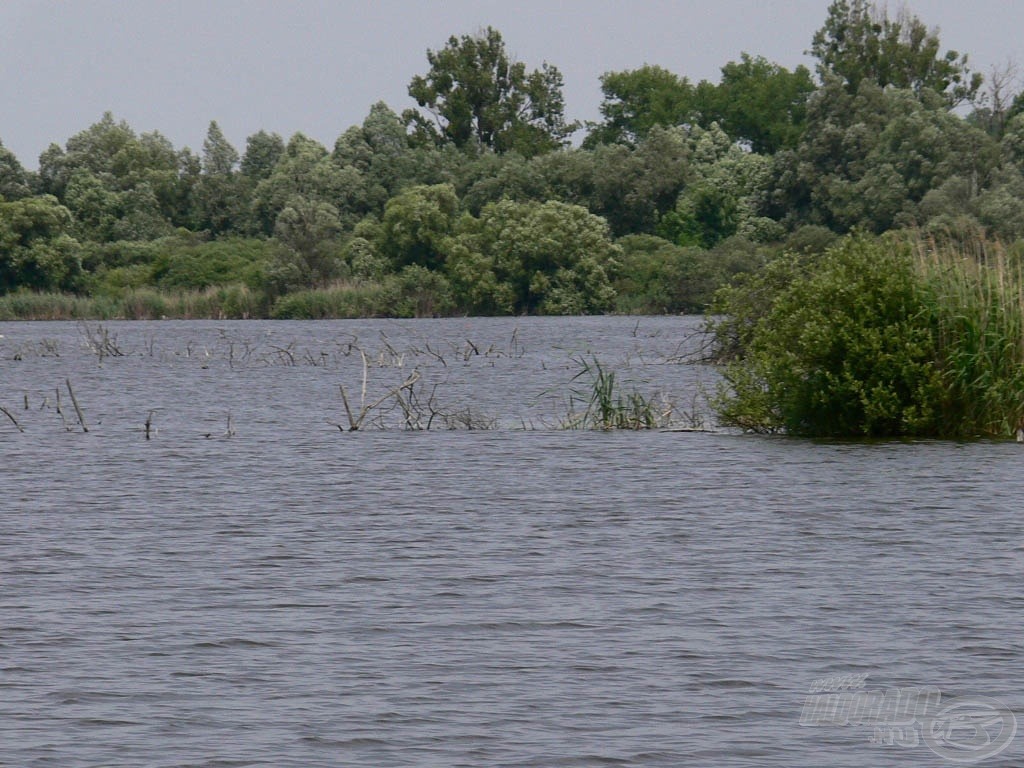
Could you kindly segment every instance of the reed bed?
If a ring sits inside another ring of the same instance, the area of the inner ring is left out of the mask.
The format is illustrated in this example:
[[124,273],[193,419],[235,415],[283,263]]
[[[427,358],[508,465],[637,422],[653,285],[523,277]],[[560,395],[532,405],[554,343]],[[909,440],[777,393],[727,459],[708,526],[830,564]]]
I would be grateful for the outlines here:
[[21,320],[105,320],[119,317],[117,302],[104,298],[81,297],[68,294],[50,293],[39,293],[24,291],[0,296],[0,320],[6,321]]
[[18,292],[0,296],[0,320],[112,320],[117,319],[140,320],[169,319],[244,319],[266,317],[268,309],[264,295],[243,285],[228,285],[193,291],[166,292],[145,288],[131,289],[118,296],[95,296],[89,297],[58,293]]
[[968,241],[917,238],[913,243],[915,265],[923,283],[923,301],[933,325],[937,356],[947,391],[940,418],[959,435],[1011,435],[1024,421],[1024,266],[1019,258],[1001,243],[977,237]]

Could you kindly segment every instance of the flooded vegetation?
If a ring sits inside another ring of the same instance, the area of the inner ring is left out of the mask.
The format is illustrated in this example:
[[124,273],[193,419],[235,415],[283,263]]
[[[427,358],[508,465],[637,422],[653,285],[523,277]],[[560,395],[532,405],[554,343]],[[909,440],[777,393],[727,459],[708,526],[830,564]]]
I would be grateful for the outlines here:
[[[12,765],[113,765],[207,765],[235,761],[254,766],[549,764],[675,766],[697,759],[720,766],[819,764],[856,768],[891,756],[903,765],[934,766],[935,754],[924,746],[878,746],[868,727],[801,727],[801,710],[814,682],[838,673],[867,674],[869,687],[936,686],[949,695],[987,695],[1021,712],[1020,605],[1005,589],[1024,573],[1020,446],[1012,442],[824,442],[734,434],[600,428],[636,391],[650,404],[673,403],[672,422],[686,424],[694,392],[714,388],[716,373],[692,360],[701,319],[593,317],[415,321],[0,323],[1,403],[24,431],[0,414],[6,500],[0,522],[1,756]],[[1015,743],[999,759],[1018,761]],[[68,381],[85,419],[79,423]]]

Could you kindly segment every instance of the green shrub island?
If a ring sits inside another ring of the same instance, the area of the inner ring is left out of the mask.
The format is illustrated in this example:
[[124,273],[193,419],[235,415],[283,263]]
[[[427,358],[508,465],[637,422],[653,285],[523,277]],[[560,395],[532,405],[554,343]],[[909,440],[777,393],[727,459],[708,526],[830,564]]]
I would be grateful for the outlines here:
[[752,431],[818,436],[869,436],[962,437],[1011,435],[1024,419],[1024,279],[1020,247],[1013,253],[990,242],[852,235],[820,254],[786,254],[771,261],[762,271],[718,292],[709,324],[724,379],[714,403],[722,423]]

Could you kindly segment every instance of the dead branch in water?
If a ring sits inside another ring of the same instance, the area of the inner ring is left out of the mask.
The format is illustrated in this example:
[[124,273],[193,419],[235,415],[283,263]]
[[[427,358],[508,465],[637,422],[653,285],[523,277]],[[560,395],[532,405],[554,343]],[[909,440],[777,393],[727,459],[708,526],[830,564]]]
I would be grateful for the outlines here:
[[354,413],[349,401],[344,385],[339,383],[339,387],[349,424],[349,431],[358,431],[368,415],[387,401],[393,399],[405,408],[405,401],[402,397],[402,392],[409,389],[419,380],[421,375],[418,370],[414,370],[403,382],[369,404],[365,404],[366,381],[364,368],[364,376],[361,403],[358,415]]
[[144,425],[145,437],[146,441],[151,439],[151,434],[156,432],[152,427],[152,420],[155,410],[150,410]]
[[74,407],[80,425],[81,425],[83,432],[87,433],[89,430],[86,424],[83,413],[76,398],[71,384],[70,379],[66,379],[66,385]]
[[4,407],[0,406],[0,412],[7,416],[14,425],[20,432],[24,433],[24,429],[13,415]]

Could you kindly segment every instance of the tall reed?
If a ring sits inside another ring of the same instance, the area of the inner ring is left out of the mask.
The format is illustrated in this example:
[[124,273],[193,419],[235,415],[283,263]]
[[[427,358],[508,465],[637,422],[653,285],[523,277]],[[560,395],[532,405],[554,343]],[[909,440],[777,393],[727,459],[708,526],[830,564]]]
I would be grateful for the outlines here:
[[958,435],[1010,435],[1024,419],[1024,272],[1020,259],[1011,254],[1002,243],[977,237],[967,241],[921,237],[914,241],[914,251],[917,270],[922,279],[924,303],[934,329],[938,361],[948,394],[941,410],[943,420]]

